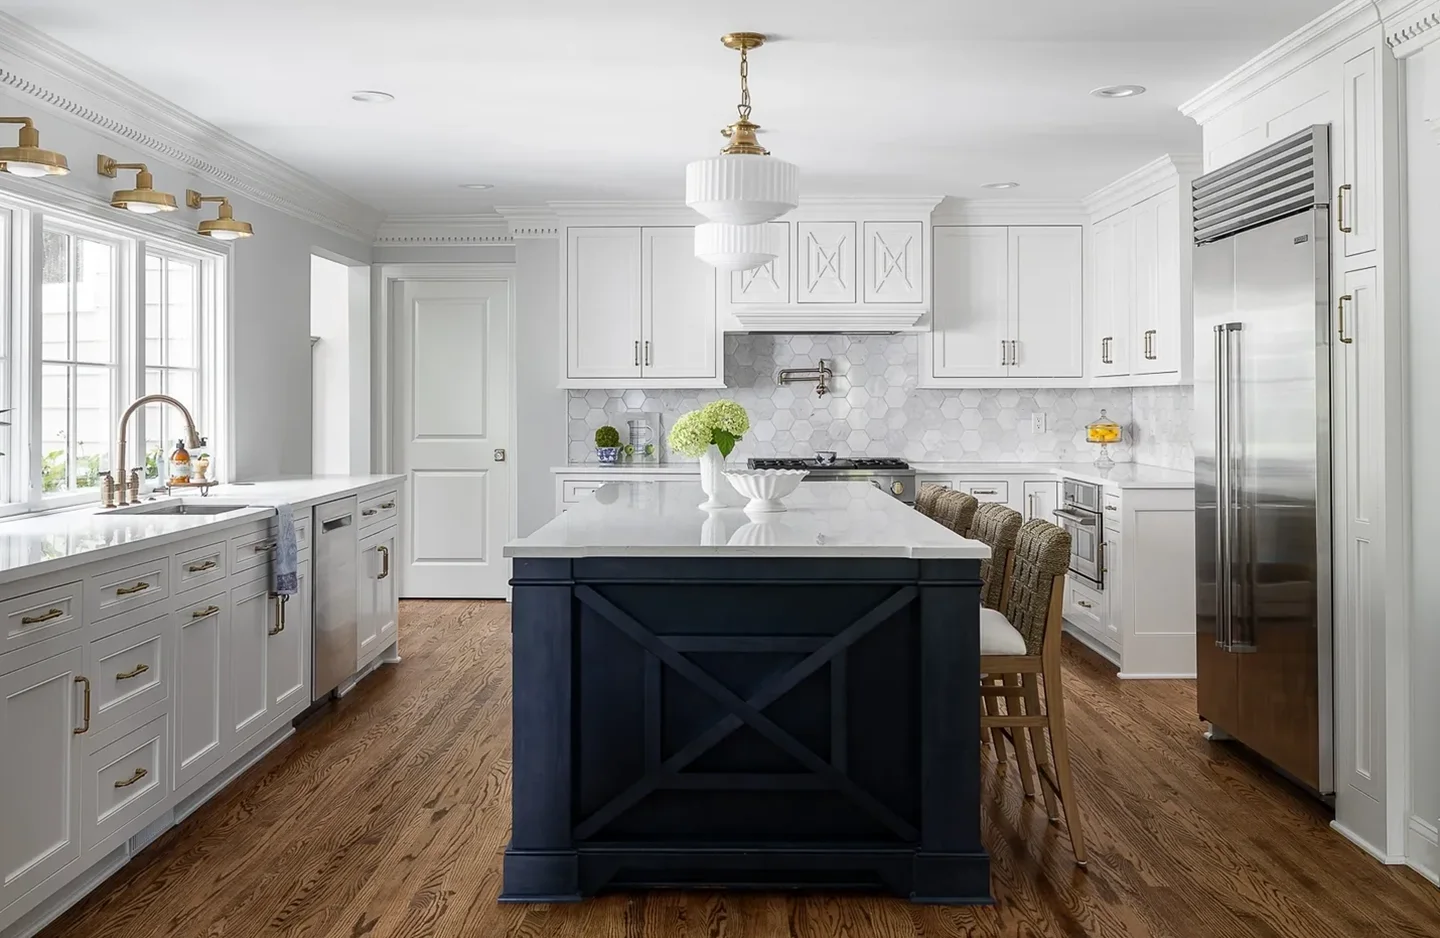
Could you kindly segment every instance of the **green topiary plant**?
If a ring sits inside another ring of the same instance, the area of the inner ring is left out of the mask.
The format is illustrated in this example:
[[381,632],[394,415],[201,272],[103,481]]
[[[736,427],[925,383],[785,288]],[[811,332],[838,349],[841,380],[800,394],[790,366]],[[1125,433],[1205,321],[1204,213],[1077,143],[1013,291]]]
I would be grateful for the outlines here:
[[620,444],[620,436],[618,430],[612,426],[606,426],[601,427],[595,431],[595,444],[597,448],[607,448],[618,447]]

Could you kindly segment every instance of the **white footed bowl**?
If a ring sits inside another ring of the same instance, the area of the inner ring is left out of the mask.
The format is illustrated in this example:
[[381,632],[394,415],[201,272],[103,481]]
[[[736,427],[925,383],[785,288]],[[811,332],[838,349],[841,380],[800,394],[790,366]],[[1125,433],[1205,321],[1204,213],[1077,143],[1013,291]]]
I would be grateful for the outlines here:
[[795,490],[808,473],[802,469],[746,469],[725,471],[724,476],[739,494],[749,499],[749,503],[744,507],[747,512],[782,512],[787,510],[781,501]]

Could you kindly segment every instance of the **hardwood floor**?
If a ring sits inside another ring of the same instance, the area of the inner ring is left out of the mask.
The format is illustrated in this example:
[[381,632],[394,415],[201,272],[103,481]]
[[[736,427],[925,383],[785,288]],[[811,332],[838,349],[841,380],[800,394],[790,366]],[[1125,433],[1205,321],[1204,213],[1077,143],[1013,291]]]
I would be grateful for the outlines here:
[[1089,873],[1075,869],[1065,831],[1048,826],[1039,804],[1024,801],[1014,772],[1004,781],[987,771],[985,839],[992,856],[996,907],[950,909],[873,897],[678,893],[607,897],[575,905],[502,906],[495,901],[509,817],[509,615],[503,603],[413,602],[402,605],[402,665],[383,669],[146,851],[43,933],[46,937],[245,936],[608,938],[895,938],[901,936],[1160,938],[1427,936],[1440,935],[1440,891],[1408,870],[1383,867],[1328,829],[1324,810],[1199,733],[1191,687],[1186,682],[1122,682],[1082,649],[1067,649],[1067,702],[1072,751],[1090,847]]

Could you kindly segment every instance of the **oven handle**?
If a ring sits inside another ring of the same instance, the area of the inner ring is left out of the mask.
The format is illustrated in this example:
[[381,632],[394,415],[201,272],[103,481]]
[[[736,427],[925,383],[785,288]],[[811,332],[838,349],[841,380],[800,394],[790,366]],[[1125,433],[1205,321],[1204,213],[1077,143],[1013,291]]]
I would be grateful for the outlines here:
[[1060,508],[1053,511],[1056,517],[1071,521],[1079,525],[1087,527],[1095,526],[1096,522],[1095,518],[1067,508]]

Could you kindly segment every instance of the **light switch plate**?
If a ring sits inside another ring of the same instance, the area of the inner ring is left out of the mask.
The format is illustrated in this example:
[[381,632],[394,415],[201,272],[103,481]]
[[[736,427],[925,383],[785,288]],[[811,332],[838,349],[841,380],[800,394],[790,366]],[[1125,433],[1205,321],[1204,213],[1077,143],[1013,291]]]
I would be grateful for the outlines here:
[[1044,434],[1046,431],[1046,415],[1042,412],[1038,412],[1031,415],[1031,430],[1033,434]]

